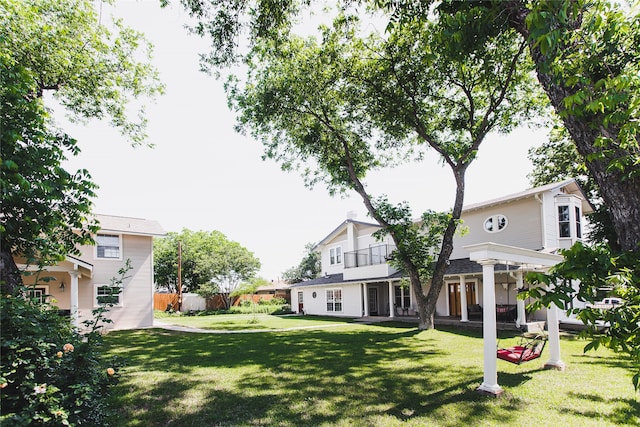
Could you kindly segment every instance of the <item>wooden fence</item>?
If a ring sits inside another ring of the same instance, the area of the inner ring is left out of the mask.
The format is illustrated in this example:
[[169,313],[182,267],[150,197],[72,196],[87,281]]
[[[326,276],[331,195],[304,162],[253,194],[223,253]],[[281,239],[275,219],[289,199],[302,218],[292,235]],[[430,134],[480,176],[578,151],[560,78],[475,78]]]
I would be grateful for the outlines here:
[[178,299],[178,294],[164,293],[154,293],[154,310],[165,311],[167,310],[168,304],[171,304],[173,308],[177,307]]
[[[154,310],[165,311],[170,303],[175,310],[177,308],[178,300],[178,294],[172,293],[154,293]],[[278,294],[274,295],[270,294],[256,294],[252,295],[242,295],[236,298],[232,298],[232,305],[236,306],[240,305],[242,300],[253,300],[256,304],[261,300],[270,300],[275,297],[285,298],[286,300],[290,300],[286,294]],[[215,296],[206,299],[206,310],[214,310],[221,309],[225,307],[224,301],[222,295],[213,295]]]

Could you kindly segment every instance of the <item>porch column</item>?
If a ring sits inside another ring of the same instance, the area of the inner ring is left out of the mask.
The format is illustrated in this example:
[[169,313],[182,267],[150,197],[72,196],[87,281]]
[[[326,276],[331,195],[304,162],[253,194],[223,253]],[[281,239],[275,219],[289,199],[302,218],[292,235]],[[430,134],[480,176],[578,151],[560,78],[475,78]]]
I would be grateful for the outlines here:
[[364,291],[364,317],[368,317],[369,315],[369,310],[368,291],[368,286],[365,282],[363,285]]
[[497,338],[496,321],[495,298],[495,281],[494,272],[495,260],[485,260],[477,262],[482,265],[483,273],[483,333],[484,355],[484,372],[483,383],[479,386],[478,391],[498,396],[504,391],[498,384],[497,379],[497,361],[496,346]]
[[[516,326],[520,328],[526,323],[526,319],[525,302],[524,300],[518,298],[516,301],[517,309],[517,315]],[[518,291],[524,288],[523,272],[519,269],[516,273],[516,287]]]
[[466,289],[465,276],[461,275],[459,278],[460,286],[460,291],[461,313],[461,322],[468,322],[468,314],[467,309],[468,305],[467,300],[467,294]]
[[70,304],[71,322],[74,327],[79,327],[79,315],[78,310],[79,302],[78,280],[80,273],[77,271],[70,271],[69,274],[71,279],[70,288]]
[[555,369],[561,371],[565,370],[565,363],[561,360],[560,349],[559,331],[558,310],[557,306],[552,303],[547,309],[547,315],[548,341],[550,352],[550,357],[543,367],[546,369]]
[[394,291],[393,282],[389,280],[388,285],[389,293],[389,300],[390,318],[394,318],[395,316],[394,301]]

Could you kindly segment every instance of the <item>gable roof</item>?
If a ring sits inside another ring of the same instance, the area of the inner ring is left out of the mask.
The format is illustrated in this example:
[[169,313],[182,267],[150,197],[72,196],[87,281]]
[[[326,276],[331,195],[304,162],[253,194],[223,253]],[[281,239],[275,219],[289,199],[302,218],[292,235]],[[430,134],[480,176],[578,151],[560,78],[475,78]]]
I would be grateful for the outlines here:
[[575,179],[571,178],[566,180],[532,188],[521,192],[515,193],[486,201],[468,205],[463,207],[463,213],[481,209],[522,199],[536,196],[536,195],[559,189],[563,189],[568,193],[580,196],[583,200],[583,213],[587,214],[593,212],[593,208],[583,191]]
[[94,216],[99,222],[100,230],[103,231],[133,235],[154,236],[163,236],[167,233],[157,221],[145,219],[129,217],[95,214]]
[[325,237],[316,244],[316,248],[327,243],[345,230],[347,226],[347,224],[352,223],[358,225],[369,226],[378,228],[382,228],[379,224],[357,221],[352,219],[348,219],[344,221],[337,227]]

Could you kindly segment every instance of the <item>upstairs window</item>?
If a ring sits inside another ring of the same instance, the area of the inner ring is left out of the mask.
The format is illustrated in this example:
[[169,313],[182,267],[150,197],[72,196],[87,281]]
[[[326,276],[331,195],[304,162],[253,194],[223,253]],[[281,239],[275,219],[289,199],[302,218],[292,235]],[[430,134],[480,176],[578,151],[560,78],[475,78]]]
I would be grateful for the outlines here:
[[120,236],[116,235],[102,234],[98,234],[96,238],[97,248],[97,258],[116,259],[120,259],[121,255],[121,243]]
[[485,231],[489,233],[496,233],[501,231],[505,229],[508,223],[506,216],[499,214],[498,215],[494,215],[486,219],[483,226]]
[[342,262],[342,251],[341,247],[330,248],[330,264],[333,265],[341,264]]
[[558,206],[558,214],[559,236],[561,238],[566,238],[571,237],[571,223],[569,206],[564,205],[562,206]]
[[577,205],[575,208],[575,215],[576,233],[576,237],[580,239],[582,237],[581,224],[581,213],[580,209]]

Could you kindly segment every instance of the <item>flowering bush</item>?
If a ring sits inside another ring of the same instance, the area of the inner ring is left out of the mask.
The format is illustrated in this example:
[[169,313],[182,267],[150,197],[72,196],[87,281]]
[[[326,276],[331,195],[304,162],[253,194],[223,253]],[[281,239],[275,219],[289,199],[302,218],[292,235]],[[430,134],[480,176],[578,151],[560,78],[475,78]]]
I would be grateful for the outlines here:
[[0,344],[0,379],[1,407],[0,424],[16,426],[40,426],[79,425],[100,426],[108,424],[108,412],[107,401],[109,388],[118,382],[117,368],[122,364],[116,359],[107,360],[100,352],[102,337],[99,325],[110,321],[103,316],[108,307],[102,307],[94,311],[94,318],[83,325],[89,332],[81,333],[72,327],[68,317],[61,317],[56,306],[28,298],[28,288],[23,287],[8,295],[0,295],[0,323],[1,327]]

